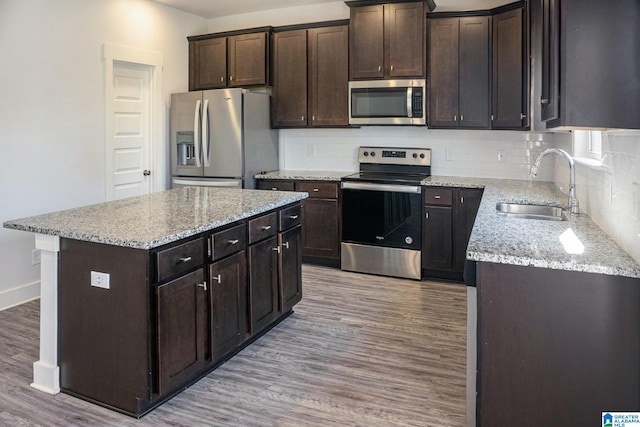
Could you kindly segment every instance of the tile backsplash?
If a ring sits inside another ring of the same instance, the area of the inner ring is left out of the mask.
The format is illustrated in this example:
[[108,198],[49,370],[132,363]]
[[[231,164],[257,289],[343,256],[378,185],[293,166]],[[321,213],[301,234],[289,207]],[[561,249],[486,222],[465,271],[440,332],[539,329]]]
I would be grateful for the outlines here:
[[[553,146],[554,135],[549,133],[494,131],[436,130],[422,127],[364,127],[357,129],[301,129],[280,131],[280,169],[322,170],[338,170],[353,171],[357,170],[357,148],[363,146],[419,147],[430,148],[432,153],[432,175],[479,177],[495,177],[511,179],[529,179],[529,169],[536,156],[545,149]],[[552,180],[553,169],[552,162],[541,167],[538,180]]]
[[[603,156],[602,165],[596,167],[583,164],[576,164],[576,190],[582,213],[586,214],[604,230],[626,251],[633,257],[636,262],[640,263],[640,131],[610,131],[603,133],[602,152]],[[554,175],[556,184],[565,190],[568,185],[568,168],[565,162],[556,159]],[[556,146],[572,153],[573,145],[571,134],[557,134],[556,139]]]

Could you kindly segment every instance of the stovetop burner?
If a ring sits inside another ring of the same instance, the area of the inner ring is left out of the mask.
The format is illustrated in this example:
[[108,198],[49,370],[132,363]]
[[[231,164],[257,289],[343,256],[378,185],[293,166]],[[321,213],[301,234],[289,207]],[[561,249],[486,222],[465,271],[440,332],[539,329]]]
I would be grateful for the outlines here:
[[342,181],[357,181],[409,185],[419,185],[421,181],[431,175],[431,161],[430,149],[417,148],[373,147],[360,147],[358,159],[360,172],[344,177]]

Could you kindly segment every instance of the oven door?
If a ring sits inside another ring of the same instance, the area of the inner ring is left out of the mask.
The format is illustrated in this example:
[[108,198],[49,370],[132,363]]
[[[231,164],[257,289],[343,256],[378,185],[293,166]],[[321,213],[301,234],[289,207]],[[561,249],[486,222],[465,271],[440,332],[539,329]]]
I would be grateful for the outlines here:
[[348,243],[417,250],[421,250],[421,190],[420,186],[369,183],[365,182],[342,182],[342,241]]

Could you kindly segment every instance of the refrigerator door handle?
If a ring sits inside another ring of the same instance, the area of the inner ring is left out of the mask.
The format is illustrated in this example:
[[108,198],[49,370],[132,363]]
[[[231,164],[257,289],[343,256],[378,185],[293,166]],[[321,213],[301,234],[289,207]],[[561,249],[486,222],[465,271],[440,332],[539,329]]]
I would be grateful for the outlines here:
[[193,122],[194,137],[195,159],[197,167],[201,167],[201,163],[200,146],[201,143],[200,138],[200,113],[201,101],[197,99],[196,104],[194,111],[194,124]]
[[210,152],[209,129],[208,130],[210,117],[209,112],[209,100],[205,98],[204,103],[202,117],[202,151],[204,167],[207,168],[210,166]]

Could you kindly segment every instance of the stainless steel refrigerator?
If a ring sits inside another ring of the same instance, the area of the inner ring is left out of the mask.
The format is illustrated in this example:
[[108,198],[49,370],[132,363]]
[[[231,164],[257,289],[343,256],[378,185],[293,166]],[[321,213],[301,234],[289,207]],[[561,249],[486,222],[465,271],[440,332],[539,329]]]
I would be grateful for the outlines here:
[[254,188],[254,174],[278,169],[278,132],[270,128],[270,95],[263,93],[250,92],[237,88],[172,94],[170,110],[170,140],[172,188],[192,185],[243,188]]

